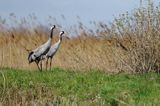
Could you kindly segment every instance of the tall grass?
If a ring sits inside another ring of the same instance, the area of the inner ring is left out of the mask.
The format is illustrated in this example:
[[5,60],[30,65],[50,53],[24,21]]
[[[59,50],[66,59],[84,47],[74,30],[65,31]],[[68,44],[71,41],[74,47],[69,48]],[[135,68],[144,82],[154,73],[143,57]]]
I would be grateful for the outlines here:
[[130,106],[137,105],[135,106],[148,105],[146,106],[155,105],[157,106],[160,102],[159,103],[160,94],[159,96],[160,90],[160,75],[155,73],[145,74],[123,74],[125,73],[119,74],[106,74],[97,70],[93,70],[86,72],[77,72],[70,70],[66,70],[55,68],[48,72],[41,72],[43,73],[38,72],[10,69],[4,69],[0,71],[4,74],[4,78],[0,76],[0,105],[5,106],[15,106],[20,105],[25,106],[23,105],[36,106],[43,106],[45,105],[50,106],[54,105],[55,106],[72,106],[70,105],[77,106],[117,106],[123,106],[128,105]]
[[[98,22],[100,23],[95,22],[96,29],[87,29],[83,23],[79,22],[78,30],[75,30],[77,37],[72,37],[69,39],[64,38],[60,49],[53,59],[54,64],[53,67],[60,67],[66,69],[86,70],[91,69],[98,69],[111,72],[119,72],[123,71],[130,72],[146,72],[153,71],[160,72],[160,31],[159,33],[160,25],[160,8],[158,5],[157,7],[149,0],[147,0],[148,5],[142,6],[137,9],[135,9],[133,13],[125,13],[114,19],[114,21],[109,24]],[[1,22],[0,25],[1,29],[0,34],[0,67],[6,67],[24,69],[35,69],[36,65],[33,64],[29,65],[27,59],[27,53],[24,48],[33,49],[47,40],[49,33],[48,26],[47,28],[40,24],[32,25],[36,23],[36,17],[31,15],[31,19],[26,19],[24,18],[19,21],[16,18],[14,14],[10,14],[11,20],[17,25],[7,28],[7,24],[5,19],[1,18]],[[53,40],[56,41],[58,37],[54,37]],[[57,32],[61,29],[57,29],[55,36]],[[67,33],[67,36],[70,36],[70,33]]]

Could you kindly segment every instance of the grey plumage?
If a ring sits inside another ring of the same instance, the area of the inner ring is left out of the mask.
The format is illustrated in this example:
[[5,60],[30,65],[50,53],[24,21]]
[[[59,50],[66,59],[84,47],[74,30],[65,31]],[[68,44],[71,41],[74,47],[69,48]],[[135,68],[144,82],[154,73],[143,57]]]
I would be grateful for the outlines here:
[[[45,54],[46,56],[46,53],[50,50],[52,39],[53,33],[53,29],[55,29],[55,24],[51,29],[50,36],[47,42],[40,46],[34,50],[33,50],[29,53],[28,58],[29,63],[36,62],[37,65],[39,70],[42,71],[42,63],[41,59],[42,61],[42,58]],[[40,65],[38,65],[41,60],[41,63],[41,67],[38,66]]]
[[53,57],[56,53],[59,48],[62,41],[62,36],[64,33],[64,31],[61,31],[60,33],[58,42],[51,46],[51,47],[47,53],[47,54],[43,56],[43,59],[47,58],[45,59],[47,59],[46,64],[46,69],[47,71],[48,61],[50,58],[50,68],[51,70],[52,59]]

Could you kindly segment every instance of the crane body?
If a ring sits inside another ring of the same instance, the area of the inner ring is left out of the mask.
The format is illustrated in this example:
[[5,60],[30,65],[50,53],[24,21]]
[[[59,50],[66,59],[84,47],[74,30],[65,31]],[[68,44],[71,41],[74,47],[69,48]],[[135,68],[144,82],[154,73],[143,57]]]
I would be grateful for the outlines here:
[[64,33],[64,31],[61,31],[60,33],[58,42],[51,46],[49,50],[46,55],[45,55],[41,58],[44,59],[46,58],[47,59],[46,64],[46,69],[47,71],[48,61],[50,58],[50,68],[51,70],[52,59],[54,55],[55,55],[59,48],[61,44],[62,40],[62,36]]
[[[49,37],[48,41],[34,50],[33,50],[29,53],[28,58],[29,64],[33,62],[36,62],[37,65],[39,70],[42,71],[42,63],[41,59],[42,61],[42,57],[47,54],[50,49],[53,35],[53,29],[55,28],[55,24],[51,29],[50,37]],[[41,68],[40,66],[39,68],[39,63],[41,60],[41,65],[40,63]]]

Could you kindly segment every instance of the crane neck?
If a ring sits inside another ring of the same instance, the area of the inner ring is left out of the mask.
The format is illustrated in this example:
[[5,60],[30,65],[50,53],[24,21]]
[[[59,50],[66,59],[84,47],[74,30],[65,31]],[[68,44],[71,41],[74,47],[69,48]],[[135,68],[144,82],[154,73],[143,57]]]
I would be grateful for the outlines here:
[[52,28],[50,34],[50,38],[54,37],[53,36],[53,29],[55,28]]
[[59,38],[58,42],[56,43],[61,44],[62,40],[62,39]]
[[59,40],[62,41],[62,36],[64,33],[63,31],[59,36]]
[[62,41],[62,36],[60,36],[59,40]]

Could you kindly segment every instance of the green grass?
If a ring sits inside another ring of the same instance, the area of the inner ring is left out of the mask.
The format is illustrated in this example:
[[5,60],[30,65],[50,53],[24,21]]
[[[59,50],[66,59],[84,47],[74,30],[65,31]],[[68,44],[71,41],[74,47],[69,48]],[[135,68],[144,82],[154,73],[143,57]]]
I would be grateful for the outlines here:
[[19,70],[11,69],[4,69],[1,71],[5,77],[5,85],[4,82],[4,78],[0,74],[0,91],[1,95],[0,96],[1,102],[7,103],[8,101],[12,102],[14,100],[18,101],[17,99],[21,100],[21,97],[24,97],[26,101],[30,101],[37,100],[45,102],[55,100],[56,98],[56,104],[58,100],[62,102],[66,101],[69,105],[74,100],[76,104],[87,103],[91,105],[103,104],[114,105],[122,104],[123,105],[127,104],[129,105],[134,104],[138,105],[145,104],[159,104],[158,100],[160,99],[160,75],[153,73],[144,74],[140,75],[136,74],[133,75],[129,74],[108,74],[99,71],[93,70],[85,72],[78,72],[66,70],[58,69],[60,68],[56,68],[51,71],[42,71],[44,72],[34,71]]

